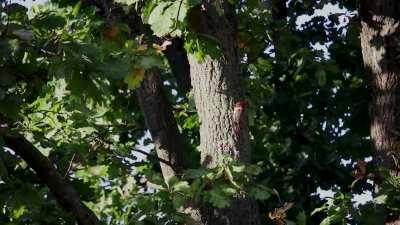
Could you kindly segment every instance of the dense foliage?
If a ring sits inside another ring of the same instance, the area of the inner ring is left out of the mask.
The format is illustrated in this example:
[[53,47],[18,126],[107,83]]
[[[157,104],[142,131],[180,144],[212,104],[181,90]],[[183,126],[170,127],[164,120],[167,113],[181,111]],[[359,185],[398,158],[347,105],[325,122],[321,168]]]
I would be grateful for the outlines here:
[[[384,224],[384,220],[400,215],[400,179],[381,172],[378,178],[378,169],[373,163],[373,153],[370,146],[368,104],[370,97],[368,82],[363,71],[359,37],[360,28],[356,2],[350,1],[303,1],[293,0],[287,2],[287,19],[273,19],[271,1],[230,1],[237,9],[238,30],[236,39],[242,59],[241,66],[245,82],[253,161],[251,165],[243,165],[226,158],[225,163],[213,169],[202,168],[198,163],[199,124],[191,93],[185,94],[180,91],[163,53],[172,37],[184,37],[185,50],[201,61],[207,55],[223,58],[218,41],[209,35],[196,32],[196,16],[191,13],[192,8],[201,6],[201,0],[168,1],[164,0],[117,0],[110,11],[105,13],[90,1],[75,1],[53,0],[43,5],[28,8],[8,0],[0,2],[0,117],[9,124],[8,133],[22,135],[48,158],[61,175],[70,180],[84,202],[100,219],[103,224],[180,224],[189,217],[182,209],[200,202],[207,202],[218,208],[229,206],[231,197],[241,195],[258,200],[264,224]],[[0,154],[0,224],[74,224],[74,217],[60,207],[48,188],[12,149],[4,147]],[[159,161],[151,143],[138,102],[136,91],[147,71],[156,68],[161,73],[176,120],[190,151],[186,169],[180,177],[165,182],[160,172]],[[334,13],[327,16],[314,16],[306,22],[298,22],[300,15],[311,15],[328,4],[344,9],[345,13]],[[134,11],[139,13],[148,31],[135,30],[129,17]],[[374,193],[373,199],[364,204],[355,204],[352,197],[362,193]],[[334,198],[320,198],[318,189],[334,191]],[[137,150],[144,146],[147,156]],[[327,48],[319,51],[315,45],[322,45]],[[217,9],[219,1],[214,1]]]

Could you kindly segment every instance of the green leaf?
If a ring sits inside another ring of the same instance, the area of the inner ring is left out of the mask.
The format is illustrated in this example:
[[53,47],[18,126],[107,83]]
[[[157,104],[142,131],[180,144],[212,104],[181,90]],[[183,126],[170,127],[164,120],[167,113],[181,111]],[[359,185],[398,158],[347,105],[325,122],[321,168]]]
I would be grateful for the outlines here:
[[341,221],[342,217],[338,215],[333,215],[329,216],[325,218],[321,221],[320,225],[332,225],[336,223]]
[[387,200],[387,196],[388,197],[386,194],[382,194],[374,198],[374,202],[378,204],[385,204]]
[[124,4],[129,6],[135,4],[139,2],[141,0],[115,0],[116,3]]
[[138,88],[141,82],[144,78],[145,74],[145,70],[141,68],[134,68],[130,74],[129,74],[124,77],[124,81],[129,85],[127,86],[131,89],[133,89]]
[[189,9],[202,3],[202,0],[187,0],[187,8]]
[[8,19],[11,20],[20,21],[27,17],[27,14],[26,14],[28,10],[26,7],[20,4],[16,3],[11,3],[11,4],[7,6],[7,11],[5,11],[8,15]]
[[243,165],[237,166],[233,165],[232,167],[232,171],[236,173],[241,173],[245,171],[246,167]]
[[68,89],[67,91],[67,83],[65,79],[63,78],[56,80],[54,82],[55,85],[53,86],[55,87],[54,92],[54,97],[60,100],[65,96],[66,96],[70,93]]
[[163,62],[160,57],[154,56],[142,56],[138,58],[137,66],[144,69],[150,69],[154,67],[161,67],[163,64]]
[[324,204],[323,206],[316,208],[311,212],[311,216],[312,216],[317,213],[320,212],[322,212],[328,209],[329,208],[329,204],[325,203],[327,204]]
[[82,1],[78,1],[75,5],[72,12],[72,14],[75,18],[77,16],[81,7],[82,3]]
[[12,217],[15,219],[17,219],[24,215],[28,210],[27,209],[25,206],[21,205],[22,206],[15,207],[12,211]]
[[100,165],[98,166],[89,167],[91,168],[89,170],[93,175],[98,176],[105,176],[107,175],[108,167],[109,166]]
[[182,195],[174,195],[172,198],[172,203],[174,207],[175,208],[177,209],[184,205],[186,200]]
[[181,191],[183,192],[189,190],[190,188],[189,183],[186,181],[180,181],[176,183],[175,183],[172,188],[175,191],[179,191],[177,192]]
[[306,219],[307,219],[306,215],[304,211],[300,212],[296,217],[296,224],[299,225],[306,225]]
[[248,192],[250,196],[258,200],[266,200],[270,198],[271,194],[271,190],[265,186],[263,185],[259,185],[260,184],[256,185],[251,185]]
[[229,197],[227,197],[219,187],[216,187],[213,189],[208,193],[209,199],[213,206],[217,207],[218,208],[224,208],[229,206],[230,205],[230,201]]
[[226,194],[230,196],[232,196],[236,194],[237,192],[237,190],[233,188],[229,187],[222,187],[222,191]]
[[36,30],[40,30],[47,31],[54,30],[62,28],[66,25],[66,20],[64,17],[51,13],[53,14],[45,15],[47,16],[42,15],[38,15],[32,20],[32,24],[33,24]]
[[227,166],[224,170],[226,176],[232,185],[236,188],[240,188],[240,187],[235,181],[231,171]]
[[187,169],[189,170],[185,170],[184,175],[185,178],[190,179],[194,179],[202,177],[205,173],[205,170],[203,169]]
[[151,26],[151,28],[157,36],[161,37],[167,34],[174,36],[180,36],[182,32],[179,28],[179,23],[183,22],[183,21],[186,16],[187,11],[187,7],[180,2],[182,1],[174,1],[173,3],[169,2],[162,2],[157,5],[152,11],[149,17],[148,22]]
[[199,126],[199,122],[198,117],[197,115],[192,115],[186,118],[184,123],[182,127],[185,129],[192,129]]

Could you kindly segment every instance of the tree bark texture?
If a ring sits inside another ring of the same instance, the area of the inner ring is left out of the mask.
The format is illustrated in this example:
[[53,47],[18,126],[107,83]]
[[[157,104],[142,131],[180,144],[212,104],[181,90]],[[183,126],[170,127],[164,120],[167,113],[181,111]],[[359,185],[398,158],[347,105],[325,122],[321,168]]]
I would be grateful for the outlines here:
[[[400,80],[400,53],[399,42],[400,38],[399,31],[400,2],[396,0],[378,0],[374,1],[362,0],[360,9],[361,21],[361,44],[365,70],[369,77],[372,89],[372,100],[371,107],[372,111],[371,120],[371,138],[378,165],[388,169],[395,176],[400,176],[400,144],[399,140],[400,110],[399,106]],[[387,225],[400,224],[400,217],[395,217],[386,222]]]
[[[223,162],[224,157],[229,156],[238,162],[247,163],[251,161],[250,154],[249,133],[246,120],[237,134],[234,130],[234,123],[233,114],[235,102],[245,100],[243,83],[240,76],[239,59],[235,44],[235,29],[234,12],[229,3],[223,2],[225,15],[220,17],[211,4],[205,6],[205,10],[198,9],[198,13],[193,13],[190,15],[196,15],[200,21],[197,25],[198,32],[213,36],[218,40],[221,48],[222,56],[216,59],[206,56],[203,61],[198,61],[195,56],[189,54],[190,73],[196,107],[199,116],[200,124],[200,141],[201,161],[204,166],[211,168]],[[204,224],[215,225],[248,225],[259,224],[258,206],[254,201],[238,197],[232,201],[231,206],[221,210],[206,206],[201,209],[202,213]]]
[[[146,125],[149,130],[156,149],[157,155],[162,161],[160,164],[164,180],[168,181],[172,176],[180,176],[184,168],[184,143],[178,129],[177,124],[172,112],[172,108],[167,99],[164,93],[163,87],[163,83],[157,70],[147,71],[145,77],[137,91],[139,102],[144,114]],[[187,224],[196,225],[201,225],[201,218],[199,210],[194,208],[185,208],[182,212],[188,214],[192,218],[187,221]]]
[[5,145],[14,151],[19,156],[34,170],[38,177],[46,183],[50,190],[54,195],[61,206],[67,211],[72,213],[80,225],[100,225],[99,220],[93,212],[83,204],[78,193],[70,183],[62,177],[45,156],[29,142],[24,137],[4,136]]
[[188,55],[190,67],[191,81],[193,88],[195,102],[200,121],[200,142],[201,158],[202,164],[209,167],[213,167],[222,162],[223,156],[229,156],[238,161],[243,162],[250,162],[250,156],[249,137],[247,123],[244,123],[240,131],[239,135],[235,135],[234,128],[233,113],[235,102],[240,101],[244,101],[244,90],[242,81],[240,75],[239,60],[234,39],[234,28],[232,23],[226,18],[215,15],[217,13],[210,10],[211,12],[202,16],[203,24],[209,29],[202,28],[205,33],[211,34],[220,42],[220,46],[222,50],[222,56],[217,59],[215,59],[210,56],[206,56],[204,60],[200,61],[193,55]]
[[395,0],[387,0],[369,1],[365,0],[361,2],[361,13],[362,19],[361,24],[362,28],[361,35],[361,43],[365,70],[371,80],[372,94],[372,109],[371,138],[376,154],[378,162],[383,166],[397,174],[399,170],[400,151],[399,132],[400,113],[398,104],[399,100],[400,82],[400,69],[399,58],[400,54],[399,43],[399,15],[400,3]]
[[157,156],[170,164],[160,163],[161,168],[164,179],[167,180],[176,175],[182,173],[183,167],[183,163],[184,145],[177,126],[176,121],[173,115],[171,106],[168,102],[163,89],[163,83],[157,70],[151,70],[146,72],[144,79],[137,91],[139,102],[144,114],[146,125],[149,130],[157,152]]

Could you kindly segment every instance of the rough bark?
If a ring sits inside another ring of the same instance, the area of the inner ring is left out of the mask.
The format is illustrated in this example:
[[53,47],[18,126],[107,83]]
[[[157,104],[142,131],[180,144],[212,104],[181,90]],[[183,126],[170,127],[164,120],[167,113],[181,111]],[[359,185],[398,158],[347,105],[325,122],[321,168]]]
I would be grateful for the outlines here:
[[[144,114],[146,125],[149,130],[156,147],[158,158],[168,161],[169,165],[165,163],[160,164],[165,181],[182,172],[184,164],[183,162],[184,154],[184,144],[183,139],[178,129],[177,124],[173,115],[171,106],[167,99],[163,89],[163,83],[160,77],[159,71],[153,70],[147,72],[145,77],[140,87],[137,91],[140,105]],[[186,94],[191,88],[190,84],[189,67],[186,55],[186,51],[184,50],[182,40],[175,38],[167,49],[165,53],[171,68],[172,72],[176,78],[180,90],[182,94]],[[158,38],[153,36],[150,28],[143,24],[140,16],[136,11],[132,11],[128,19],[130,27],[135,30],[136,35],[145,34],[152,39],[157,40]]]
[[160,159],[168,162],[168,164],[164,163],[160,163],[161,168],[164,179],[168,180],[171,177],[181,173],[183,168],[183,163],[184,145],[177,126],[175,119],[173,115],[171,106],[168,102],[163,89],[163,83],[157,70],[151,70],[146,73],[145,77],[137,91],[139,102],[144,114],[146,125],[149,130],[156,148],[157,154]]
[[[219,42],[222,54],[217,60],[208,56],[200,63],[193,55],[189,55],[190,72],[196,106],[200,121],[200,141],[201,161],[204,166],[209,167],[213,167],[222,162],[225,156],[229,156],[239,162],[246,163],[250,162],[250,149],[248,128],[246,121],[243,125],[238,134],[235,134],[233,117],[234,103],[245,99],[243,84],[241,80],[239,64],[239,58],[237,53],[234,39],[235,35],[235,22],[233,16],[234,12],[228,2],[223,2],[225,15],[220,17],[211,5],[205,5],[205,10],[198,9],[198,12],[191,12],[192,16],[196,15],[200,21],[197,21],[197,31],[215,37]],[[248,225],[259,224],[258,211],[256,203],[250,200],[237,197],[233,202],[231,206],[225,209],[221,210],[206,206],[202,210],[203,220],[205,224],[219,225],[240,225],[244,224]]]
[[203,62],[199,63],[195,57],[191,55],[189,59],[191,67],[191,76],[196,106],[200,120],[200,139],[201,161],[204,166],[213,167],[222,161],[225,156],[229,156],[238,161],[245,162],[250,162],[250,157],[249,138],[247,124],[244,124],[240,132],[238,139],[234,131],[233,115],[234,103],[240,100],[244,100],[243,89],[238,72],[239,68],[236,62],[227,61],[221,58],[216,60],[208,56]]
[[80,225],[100,225],[99,220],[93,212],[83,204],[78,193],[70,183],[60,175],[47,158],[29,142],[24,137],[7,136],[3,137],[6,146],[13,150],[18,155],[33,169],[39,178],[45,182],[61,206],[67,211],[72,213]]
[[[161,80],[159,72],[155,70],[151,70],[146,73],[145,77],[137,91],[139,102],[144,114],[146,125],[150,132],[157,152],[158,158],[160,158],[160,165],[164,179],[167,181],[173,176],[180,176],[184,167],[184,144],[176,123],[176,121],[172,113],[172,109],[164,93],[162,80]],[[187,224],[196,225],[202,225],[200,213],[197,208],[187,207],[181,211],[191,216],[187,222]]]
[[204,60],[200,61],[193,55],[189,55],[190,72],[194,95],[195,102],[200,121],[200,139],[201,161],[204,166],[212,167],[221,162],[224,156],[229,156],[238,161],[243,162],[250,162],[250,156],[249,137],[247,123],[244,123],[239,135],[235,134],[234,129],[233,112],[235,102],[244,100],[244,90],[240,75],[239,60],[234,40],[234,28],[227,18],[221,18],[214,13],[211,8],[209,13],[204,15],[202,19],[207,26],[208,30],[204,30],[204,33],[212,34],[220,42],[220,46],[222,50],[222,56],[215,60],[210,56],[206,56]]
[[[372,95],[371,110],[372,108],[371,123],[371,138],[374,149],[376,153],[376,161],[378,165],[384,167],[390,171],[392,175],[399,176],[400,169],[399,165],[400,157],[399,133],[398,132],[400,109],[398,104],[399,100],[400,82],[400,65],[398,61],[400,55],[399,42],[399,22],[400,3],[396,0],[381,0],[373,1],[363,0],[360,7],[361,23],[361,44],[365,70],[371,81]],[[391,222],[385,224],[400,224],[400,218],[391,218]]]
[[381,0],[377,1],[361,1],[361,13],[362,19],[361,24],[362,28],[361,37],[361,43],[365,70],[371,80],[372,94],[372,112],[371,137],[378,161],[381,165],[397,173],[399,169],[399,160],[400,148],[398,140],[399,110],[398,104],[400,87],[400,65],[397,61],[396,57],[400,56],[400,52],[398,47],[399,39],[399,20],[398,16],[400,5],[396,0]]

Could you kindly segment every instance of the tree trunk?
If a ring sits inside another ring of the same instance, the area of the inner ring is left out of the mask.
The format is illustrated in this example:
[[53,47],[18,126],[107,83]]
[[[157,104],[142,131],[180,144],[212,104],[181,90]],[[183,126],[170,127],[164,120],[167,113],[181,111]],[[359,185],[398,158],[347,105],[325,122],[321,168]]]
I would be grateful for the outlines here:
[[399,169],[398,165],[400,150],[398,140],[399,111],[398,100],[400,88],[400,64],[396,61],[400,53],[398,46],[399,30],[399,21],[398,17],[399,9],[399,3],[395,0],[390,0],[368,1],[364,0],[361,4],[361,13],[362,19],[361,24],[362,28],[361,37],[361,42],[364,64],[366,72],[371,80],[371,85],[373,93],[372,108],[371,139],[380,164],[393,172],[397,173]]
[[[363,0],[360,7],[361,23],[361,44],[365,70],[371,80],[372,95],[371,138],[373,146],[376,153],[376,158],[378,165],[388,169],[392,175],[399,176],[400,148],[398,130],[400,114],[398,102],[399,101],[400,81],[400,64],[397,62],[400,56],[399,41],[399,22],[400,3],[396,0],[377,0],[375,1]],[[386,224],[400,224],[400,220],[398,217],[396,221],[389,222]]]
[[[163,83],[157,70],[151,70],[146,73],[145,77],[137,91],[139,102],[145,118],[146,125],[149,130],[156,149],[157,155],[160,160],[160,165],[164,180],[167,181],[174,176],[180,176],[184,168],[184,143],[180,134],[174,117],[172,112],[172,108],[168,102],[163,89]],[[182,212],[191,216],[187,222],[187,224],[196,225],[201,225],[201,217],[198,209],[189,207],[182,210]]]
[[[201,22],[204,26],[199,28],[199,32],[214,36],[219,41],[222,52],[222,56],[215,60],[208,55],[201,63],[193,55],[189,55],[190,72],[196,106],[200,121],[200,141],[201,161],[204,166],[209,167],[213,167],[220,163],[223,163],[223,158],[229,156],[239,162],[246,163],[250,163],[250,151],[249,136],[247,122],[243,123],[238,133],[234,131],[234,123],[233,114],[235,101],[245,101],[244,90],[240,75],[239,60],[234,40],[235,34],[235,24],[232,15],[234,11],[230,7],[229,3],[225,2],[224,5],[225,15],[220,17],[210,4],[205,6],[206,10],[201,10],[196,14],[201,16]],[[237,197],[232,203],[230,207],[220,210],[205,206],[202,210],[203,219],[205,224],[220,225],[245,225],[259,224],[258,208],[255,202],[250,200]]]
[[213,20],[204,22],[215,27],[202,33],[212,34],[219,42],[222,50],[222,54],[217,60],[208,55],[201,62],[193,55],[189,55],[190,72],[196,107],[200,121],[200,139],[201,161],[204,166],[213,167],[219,163],[221,163],[224,156],[229,156],[238,161],[243,162],[250,162],[250,150],[248,129],[246,120],[237,136],[234,131],[234,125],[233,114],[235,102],[241,101],[245,100],[243,84],[240,75],[239,60],[234,40],[234,29],[227,19],[216,15],[210,8],[210,12],[201,19],[205,20],[208,19]]
[[213,59],[208,56],[203,62],[199,63],[195,57],[191,55],[189,59],[191,67],[191,75],[195,101],[200,121],[200,139],[201,161],[204,166],[213,167],[222,162],[223,156],[229,156],[238,161],[243,162],[250,162],[250,157],[249,138],[247,124],[243,125],[239,135],[235,135],[233,116],[234,105],[236,101],[244,100],[243,87],[240,81],[239,70],[236,59],[233,63],[231,58],[226,60],[222,59]]
[[169,164],[160,162],[161,169],[164,179],[168,181],[171,177],[182,173],[183,167],[183,163],[184,145],[181,137],[174,117],[172,113],[172,109],[164,93],[163,84],[158,71],[153,70],[147,72],[143,81],[137,91],[139,102],[144,114],[146,125],[149,130],[157,152],[158,157]]

